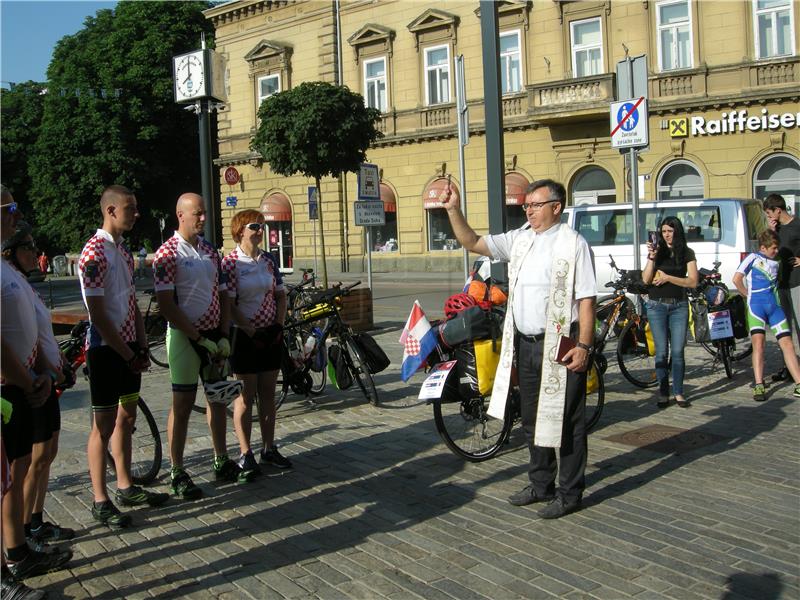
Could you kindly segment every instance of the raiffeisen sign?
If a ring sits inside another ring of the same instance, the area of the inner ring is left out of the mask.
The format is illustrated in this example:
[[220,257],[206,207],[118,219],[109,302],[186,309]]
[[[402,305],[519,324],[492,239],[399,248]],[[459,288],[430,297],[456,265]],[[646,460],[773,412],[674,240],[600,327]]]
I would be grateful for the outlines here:
[[723,112],[718,120],[707,119],[702,116],[691,116],[691,135],[696,136],[729,134],[749,131],[753,132],[775,130],[783,128],[789,129],[800,127],[800,113],[789,112],[778,114],[770,114],[768,109],[762,108],[759,115],[750,115],[747,110],[734,111],[727,113]]

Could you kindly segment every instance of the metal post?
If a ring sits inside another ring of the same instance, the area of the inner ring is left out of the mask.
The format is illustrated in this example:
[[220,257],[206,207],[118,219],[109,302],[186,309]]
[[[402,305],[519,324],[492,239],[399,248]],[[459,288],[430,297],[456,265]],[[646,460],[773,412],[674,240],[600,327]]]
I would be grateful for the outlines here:
[[[468,125],[469,121],[465,87],[464,59],[463,55],[456,56],[456,91],[459,152],[459,177],[461,184],[461,207],[465,220],[467,217],[467,201],[464,148],[469,142],[469,136]],[[468,250],[464,247],[463,252],[463,259],[464,277],[466,281],[470,271],[469,254]]]
[[317,240],[316,223],[316,219],[312,219],[313,233],[313,239],[314,261],[314,269],[315,277],[318,273],[317,252],[317,246],[316,242]]
[[[499,29],[497,3],[492,0],[479,0],[480,13],[484,86],[488,207],[489,217],[489,231],[493,234],[504,233],[506,226],[504,192],[504,153],[500,71],[499,58]],[[491,276],[495,279],[505,279],[505,263],[493,263]]]
[[198,105],[199,143],[201,175],[201,185],[206,217],[204,232],[204,237],[214,248],[218,248],[217,239],[217,208],[215,204],[212,183],[210,115],[209,100],[201,100]]
[[371,236],[372,226],[366,226],[367,254],[367,274],[368,280],[367,284],[369,289],[372,290],[372,240]]

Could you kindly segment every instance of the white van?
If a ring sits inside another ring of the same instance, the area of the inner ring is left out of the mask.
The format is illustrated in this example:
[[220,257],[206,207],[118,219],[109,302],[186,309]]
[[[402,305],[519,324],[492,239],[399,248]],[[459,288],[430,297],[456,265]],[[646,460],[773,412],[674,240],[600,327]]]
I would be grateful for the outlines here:
[[[715,260],[721,261],[720,272],[724,283],[732,289],[731,281],[737,267],[746,255],[758,249],[757,235],[768,227],[761,202],[753,199],[720,198],[716,199],[659,201],[639,203],[639,234],[641,267],[646,263],[648,231],[655,231],[661,220],[668,216],[677,217],[683,224],[688,244],[696,254],[698,268],[711,269]],[[594,253],[599,294],[605,295],[613,291],[605,285],[615,278],[609,263],[612,255],[618,267],[625,269],[633,269],[633,234],[631,204],[615,204],[567,206],[563,220],[569,224],[587,240]]]

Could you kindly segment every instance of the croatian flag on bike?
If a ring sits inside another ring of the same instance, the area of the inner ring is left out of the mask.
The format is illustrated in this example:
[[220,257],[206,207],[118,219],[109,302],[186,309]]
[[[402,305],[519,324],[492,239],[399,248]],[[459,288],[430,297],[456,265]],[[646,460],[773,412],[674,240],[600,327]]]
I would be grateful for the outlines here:
[[427,357],[433,350],[437,344],[436,331],[430,325],[418,301],[415,302],[399,341],[404,347],[403,361],[401,368],[401,378],[405,382],[420,368]]

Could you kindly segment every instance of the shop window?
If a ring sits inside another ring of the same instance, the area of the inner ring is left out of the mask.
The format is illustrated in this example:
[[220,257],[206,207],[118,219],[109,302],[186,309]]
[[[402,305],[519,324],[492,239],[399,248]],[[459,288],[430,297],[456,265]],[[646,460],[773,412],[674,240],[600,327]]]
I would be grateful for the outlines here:
[[[428,184],[423,194],[423,207],[427,213],[428,231],[428,250],[432,251],[445,250],[455,250],[461,248],[454,233],[445,209],[441,205],[438,199],[440,194],[447,187],[447,178],[441,177]],[[451,183],[454,192],[458,197],[460,196],[455,183]]]
[[522,88],[522,76],[520,42],[520,31],[514,31],[501,34],[499,39],[500,49],[501,88],[503,94],[519,92]]
[[387,109],[387,88],[386,65],[386,59],[382,56],[381,58],[370,60],[364,62],[364,79],[365,101],[368,107],[377,109],[385,113]]
[[582,77],[601,74],[603,70],[603,57],[601,20],[599,17],[570,23],[573,73],[574,77]]
[[689,68],[693,67],[692,52],[693,45],[692,38],[692,27],[689,0],[669,0],[658,3],[656,12],[657,16],[657,25],[659,64],[661,71]]
[[795,42],[794,37],[794,17],[792,0],[753,0],[756,49],[757,58],[762,59],[790,55],[794,53]]
[[397,206],[395,194],[387,184],[382,182],[380,185],[380,195],[384,205],[385,223],[383,226],[374,226],[372,229],[372,237],[373,251],[380,252],[395,252],[399,250],[397,231]]
[[292,210],[290,201],[286,195],[280,192],[275,192],[266,194],[260,205],[260,210],[264,217],[269,230],[265,241],[266,249],[275,256],[278,261],[281,272],[292,272],[293,268]]
[[432,105],[450,102],[450,69],[449,46],[438,46],[424,49],[425,65],[425,82],[426,104]]
[[774,154],[763,160],[755,170],[753,184],[753,194],[755,198],[762,200],[772,193],[780,194],[785,199],[787,206],[794,210],[795,203],[800,202],[800,160],[788,154]]
[[510,172],[505,175],[505,198],[506,226],[508,230],[518,228],[524,225],[527,221],[527,216],[521,205],[525,202],[526,192],[530,182],[525,176],[517,172]]
[[688,161],[676,161],[666,166],[659,175],[657,186],[657,196],[658,200],[702,199],[704,195],[704,187],[703,178],[694,164]]
[[616,191],[613,179],[609,173],[601,167],[591,166],[580,170],[574,180],[569,194],[573,205],[592,204],[599,204],[612,203],[616,202]]

